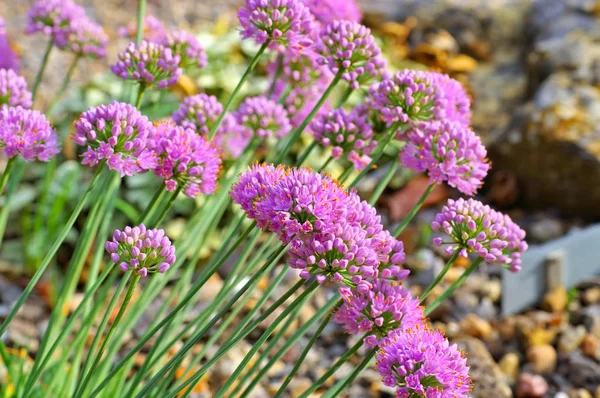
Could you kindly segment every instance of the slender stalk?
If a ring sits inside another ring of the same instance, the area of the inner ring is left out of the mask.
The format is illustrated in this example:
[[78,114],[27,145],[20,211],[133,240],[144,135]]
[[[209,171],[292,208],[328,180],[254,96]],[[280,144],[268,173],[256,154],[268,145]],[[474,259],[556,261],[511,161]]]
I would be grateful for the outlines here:
[[35,99],[36,95],[49,59],[49,57],[54,45],[54,36],[53,33],[50,37],[48,44],[43,57],[42,62],[39,69],[34,82],[32,89],[32,101]]
[[296,361],[293,368],[288,375],[276,393],[274,398],[278,398],[285,390],[294,377],[297,373],[301,365],[308,354],[308,353],[317,340],[320,335],[330,321],[336,309],[340,307],[343,303],[342,299],[338,299],[335,305],[334,309],[322,322],[311,338],[309,342],[300,355]]
[[[186,342],[186,344],[178,351],[176,355],[172,358],[156,373],[142,390],[136,397],[145,397],[159,380],[177,363],[188,353],[191,349],[223,316],[247,290],[251,287],[253,283],[260,279],[266,270],[271,266],[274,261],[280,257],[286,248],[283,245],[270,259],[266,261],[261,270],[252,277],[228,302],[205,326]],[[216,354],[208,363],[213,363],[218,359]]]
[[104,168],[103,167],[99,167],[91,182],[76,206],[73,210],[67,222],[59,234],[57,239],[48,251],[44,259],[19,298],[13,307],[10,313],[0,327],[0,335],[4,334],[8,326],[32,291],[35,286],[39,281],[59,247],[60,247],[83,208],[89,197]]
[[10,172],[8,179],[4,201],[4,206],[0,210],[0,247],[2,244],[10,210],[10,202],[13,195],[17,189],[22,177],[25,167],[25,162],[21,159],[16,158],[14,166]]
[[56,107],[60,101],[70,82],[75,69],[81,57],[80,55],[76,55],[73,60],[65,76],[63,81],[50,106],[47,112],[47,116],[52,116]]
[[385,138],[384,141],[379,144],[375,150],[374,154],[371,156],[372,160],[359,174],[353,181],[348,188],[354,188],[358,183],[366,174],[376,163],[383,154],[386,147],[392,140],[397,133],[398,129],[401,128],[401,124],[396,123],[391,126],[384,134]]
[[270,84],[268,92],[268,97],[270,100],[273,95],[276,85],[277,81],[281,74],[283,70],[283,55],[278,53],[277,58],[277,63],[276,72],[274,73],[272,82]]
[[232,105],[234,99],[258,63],[258,62],[270,43],[270,40],[267,40],[260,48],[250,63],[237,85],[234,89],[232,93],[224,107],[222,112],[217,120],[214,125],[209,134],[209,139],[212,140],[221,124],[226,114]]
[[76,391],[75,396],[77,398],[82,396],[93,373],[101,360],[105,350],[121,319],[125,313],[137,285],[141,277],[139,275],[135,274],[131,281],[126,295],[117,315],[110,328],[101,346],[89,371],[85,376],[81,385],[78,391]]
[[162,210],[157,219],[158,220],[155,220],[153,224],[157,226],[161,224],[168,213],[183,187],[183,186],[184,185],[180,184],[179,185],[176,189],[170,196],[167,203],[163,209]]
[[479,256],[450,287],[446,291],[430,304],[426,307],[425,312],[426,316],[430,315],[432,311],[433,311],[445,300],[459,287],[461,286],[468,277],[479,265],[484,260]]
[[207,275],[199,279],[190,289],[190,290],[177,306],[159,323],[142,337],[138,342],[119,362],[111,371],[108,375],[95,389],[89,397],[92,398],[96,396],[127,362],[132,357],[140,350],[153,335],[165,325],[185,306],[188,301],[192,299],[215,271],[221,267],[221,266],[241,242],[243,242],[254,228],[254,223],[251,227],[247,228],[234,244],[221,259],[208,269]]
[[328,371],[323,375],[309,388],[302,393],[299,398],[306,398],[320,387],[330,377],[346,362],[362,347],[363,343],[363,339],[362,338],[352,347],[330,367]]
[[144,94],[147,88],[148,87],[144,84],[140,84],[136,100],[136,105],[135,105],[137,109],[141,109],[140,108],[143,98]]
[[419,200],[413,207],[409,213],[397,227],[392,234],[392,236],[399,236],[414,217],[420,209],[425,201],[436,185],[436,183],[431,183],[427,188]]
[[[310,320],[301,326],[285,343],[268,362],[254,377],[251,382],[240,395],[240,398],[245,398],[251,393],[253,389],[264,377],[274,364],[282,358],[291,348],[312,326],[319,319],[334,307],[334,306],[338,301],[338,296],[336,295],[329,300],[327,304],[320,309]],[[261,360],[263,358],[259,358],[254,367],[260,366]],[[255,372],[252,368],[245,377]],[[318,329],[315,333],[315,335],[319,334],[323,331]]]
[[352,94],[354,90],[350,87],[347,87],[347,88],[341,97],[336,106],[336,108],[341,108],[348,100]]
[[399,162],[398,158],[395,158],[390,165],[388,170],[384,177],[379,183],[373,192],[368,202],[371,205],[375,205],[375,204],[391,180],[394,176],[399,167]]
[[325,170],[325,168],[335,159],[331,156],[329,156],[327,160],[324,163],[319,169],[320,171]]
[[440,283],[446,274],[453,265],[459,255],[460,249],[456,249],[442,270],[435,279],[428,287],[419,297],[421,304],[423,304],[425,300],[429,295],[434,288]]
[[353,167],[349,167],[344,170],[344,171],[340,176],[338,179],[338,181],[342,184],[344,184],[348,177],[352,174],[353,170]]
[[360,364],[356,367],[352,373],[334,385],[334,387],[325,393],[322,398],[329,398],[338,397],[349,384],[372,362],[373,358],[377,352],[377,349],[371,349],[366,356]]
[[138,0],[137,19],[136,33],[135,42],[138,46],[142,40],[144,31],[144,22],[146,6],[146,0]]
[[302,153],[298,158],[297,162],[296,162],[295,166],[299,166],[303,164],[310,154],[318,144],[317,140],[313,140],[313,141]]
[[312,294],[319,285],[315,280],[291,305],[286,309],[287,313],[283,313],[273,321],[257,341],[253,345],[251,349],[243,359],[221,389],[216,394],[215,398],[223,398],[232,385],[242,372],[248,363],[254,355],[272,334],[277,326],[292,312],[296,310],[298,307],[303,305],[312,295]]
[[341,72],[338,72],[328,87],[325,91],[320,99],[309,114],[304,120],[299,127],[290,134],[285,146],[279,154],[276,159],[273,163],[278,164],[282,162],[284,158],[290,150],[293,145],[297,140],[301,134],[318,112],[332,92],[335,87],[341,79]]
[[[176,389],[167,396],[167,398],[172,398],[176,396],[190,385],[195,385],[200,379],[209,369],[212,365],[241,340],[254,330],[257,325],[256,321],[242,333],[229,340],[203,367]],[[261,346],[268,337],[273,331],[276,326],[283,320],[309,295],[318,287],[318,282],[313,282],[282,312],[263,334],[257,343],[252,347]],[[263,319],[270,315],[274,309],[278,307],[279,305],[269,312],[268,311],[261,315]],[[244,358],[243,363],[247,363],[252,356],[248,355]],[[137,398],[142,398],[144,394],[139,394]],[[256,351],[253,349],[252,354]],[[240,367],[237,368],[241,371]]]
[[[10,157],[6,165],[5,169],[0,180],[0,196],[1,196],[8,181],[11,172],[14,166],[17,159],[17,157]],[[8,206],[8,203],[5,203],[4,206]]]
[[161,202],[163,197],[167,193],[162,183],[157,189],[151,200],[138,220],[137,224],[144,222],[148,222],[149,218],[151,212],[157,208],[157,204]]

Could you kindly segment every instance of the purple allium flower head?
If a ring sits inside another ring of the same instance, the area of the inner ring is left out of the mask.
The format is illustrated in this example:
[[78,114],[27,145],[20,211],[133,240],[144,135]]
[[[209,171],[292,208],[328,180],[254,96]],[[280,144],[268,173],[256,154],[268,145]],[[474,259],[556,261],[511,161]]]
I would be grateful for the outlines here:
[[239,124],[250,130],[254,136],[261,137],[273,137],[281,138],[285,136],[290,132],[291,128],[287,113],[283,106],[272,100],[267,99],[265,96],[247,97],[234,114]]
[[317,42],[316,51],[321,54],[320,63],[328,66],[334,75],[341,71],[341,78],[349,83],[351,88],[358,89],[361,83],[359,79],[364,74],[373,76],[377,75],[384,65],[381,57],[381,51],[368,28],[356,22],[335,20],[320,32],[320,41]]
[[[146,16],[143,23],[143,32],[142,39],[151,42],[162,42],[166,35],[166,30],[164,24],[160,20],[153,16]],[[132,21],[125,27],[120,27],[118,31],[120,37],[136,40],[137,26],[136,21]]]
[[471,390],[471,380],[468,374],[469,368],[464,354],[454,345],[450,345],[448,341],[440,331],[424,327],[417,327],[413,329],[400,329],[393,331],[381,345],[381,350],[377,356],[376,368],[383,378],[383,383],[387,386],[396,388],[396,397],[400,398],[415,397],[440,398],[468,398]]
[[184,30],[178,30],[167,34],[162,42],[164,46],[171,49],[174,54],[180,56],[180,67],[185,69],[192,68],[203,68],[207,63],[207,56],[204,48],[196,36]]
[[0,105],[21,106],[24,108],[30,108],[32,105],[32,94],[29,92],[26,80],[21,76],[20,76],[11,69],[0,69]]
[[20,106],[12,107],[3,104],[0,108],[0,146],[3,150],[4,155],[11,158],[20,154],[26,161],[31,161],[35,160],[44,161],[48,161],[59,152],[56,133],[52,128],[44,115],[37,111],[26,109]]
[[446,252],[450,254],[457,250],[461,256],[467,257],[468,253],[474,253],[489,263],[497,263],[505,266],[515,273],[521,269],[521,255],[528,247],[525,241],[525,232],[506,215],[494,210],[480,202],[471,198],[467,200],[461,198],[457,200],[450,199],[447,204],[436,216],[432,224],[433,231],[444,233],[453,241],[449,244],[439,237],[433,239],[436,246],[447,245]]
[[467,125],[470,118],[469,99],[461,85],[456,81],[443,74],[432,72],[405,69],[396,73],[393,77],[385,77],[381,82],[374,83],[369,90],[370,99],[369,103],[372,108],[379,111],[381,119],[389,126],[397,122],[408,123],[415,125],[422,121],[435,120],[439,121],[448,119],[455,120]]
[[66,49],[77,55],[95,58],[102,58],[106,56],[106,47],[108,43],[108,37],[101,26],[88,18],[84,17],[73,21],[70,28],[64,32],[66,32],[61,42],[57,43],[57,47]]
[[354,22],[360,22],[362,18],[361,10],[355,0],[304,0],[304,2],[319,23],[326,25],[336,20],[346,20]]
[[210,132],[218,118],[223,111],[223,107],[215,96],[202,93],[185,98],[176,111],[172,114],[172,118],[175,123],[187,128],[192,128],[202,135],[206,135]]
[[400,154],[400,159],[405,166],[419,172],[427,171],[430,178],[431,183],[441,183],[446,180],[449,185],[456,188],[466,195],[473,195],[481,185],[490,167],[486,157],[487,152],[480,139],[470,128],[460,123],[451,121],[424,122],[408,133],[408,143]]
[[289,50],[284,52],[266,66],[267,71],[272,77],[276,74],[279,67],[279,62],[281,62],[281,78],[286,83],[291,84],[295,87],[305,87],[317,84],[327,86],[333,77],[328,67],[321,65],[318,60],[321,56],[311,49],[307,49],[306,51],[299,53]]
[[19,68],[19,60],[17,56],[11,47],[7,34],[5,27],[4,19],[0,16],[0,68],[7,69],[11,69],[18,72]]
[[419,300],[412,297],[409,291],[399,283],[381,279],[377,279],[368,290],[360,292],[355,289],[340,288],[340,293],[344,301],[335,314],[333,320],[338,323],[342,324],[347,332],[354,335],[363,334],[369,332],[369,336],[365,337],[366,346],[373,349],[392,331],[396,329],[411,329],[425,324],[425,318],[423,309],[419,304]]
[[244,6],[237,12],[242,29],[241,34],[243,39],[253,38],[257,44],[264,44],[267,40],[271,40],[270,48],[282,51],[286,49],[294,49],[294,51],[301,52],[312,44],[311,36],[314,26],[314,18],[302,0],[246,0]]
[[251,141],[252,137],[252,131],[239,124],[235,117],[228,112],[224,117],[222,122],[213,140],[222,150],[225,156],[232,159],[238,159]]
[[47,36],[54,36],[55,43],[61,45],[66,42],[66,37],[71,30],[73,22],[81,19],[85,19],[85,10],[71,0],[39,0],[32,5],[27,14],[27,22],[26,33],[30,34],[42,31]]
[[171,192],[179,186],[183,188],[183,192],[190,197],[195,197],[200,194],[211,194],[216,190],[218,177],[221,167],[221,154],[218,148],[204,137],[199,135],[192,129],[165,122],[157,124],[152,140],[155,146],[155,151],[158,158],[158,166],[153,170],[156,175],[165,179],[166,189]]
[[138,47],[134,43],[130,43],[125,50],[119,54],[119,60],[111,66],[111,71],[120,78],[125,79],[133,80],[147,86],[156,85],[157,88],[162,89],[175,84],[182,73],[182,69],[179,67],[180,59],[179,55],[174,54],[171,49],[157,43],[142,41]]
[[373,129],[371,124],[369,124],[368,117],[365,106],[359,106],[348,112],[342,108],[336,109],[315,119],[311,124],[311,129],[313,132],[316,140],[320,142],[323,146],[332,147],[331,153],[333,158],[338,159],[343,154],[351,161],[357,170],[362,170],[370,163],[371,159],[368,155],[377,146],[377,142],[373,139]]
[[131,270],[136,271],[138,275],[144,277],[149,274],[158,272],[165,273],[174,263],[176,259],[175,252],[175,248],[163,229],[148,229],[142,224],[134,227],[125,227],[123,231],[117,230],[114,231],[112,240],[107,241],[105,246],[107,251],[110,255],[113,262],[119,265],[120,269],[125,272]]
[[74,123],[75,131],[73,140],[76,144],[88,148],[83,155],[82,164],[88,165],[92,167],[105,160],[109,168],[118,172],[123,176],[129,176],[149,170],[154,169],[157,165],[156,155],[152,149],[152,143],[148,141],[154,129],[154,125],[133,106],[125,103],[113,102],[112,104],[93,107],[83,113],[78,121]]
[[286,173],[286,168],[283,166],[277,166],[262,164],[255,164],[247,168],[249,169],[240,175],[237,182],[233,185],[230,191],[230,195],[234,202],[240,205],[242,209],[247,213],[250,219],[257,219],[258,215],[256,209],[256,203],[265,197],[272,186],[280,180]]
[[458,122],[466,126],[471,126],[471,112],[470,108],[471,104],[470,98],[461,83],[445,74],[433,72],[432,75],[434,84],[436,88],[436,93],[439,102],[444,104],[443,108],[435,117],[439,120],[450,120]]

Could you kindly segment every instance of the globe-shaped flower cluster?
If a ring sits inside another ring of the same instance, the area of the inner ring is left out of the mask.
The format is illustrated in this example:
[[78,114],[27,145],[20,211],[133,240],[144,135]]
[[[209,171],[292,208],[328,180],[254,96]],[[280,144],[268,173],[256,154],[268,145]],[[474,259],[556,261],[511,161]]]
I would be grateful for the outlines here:
[[19,106],[26,108],[30,108],[32,105],[32,95],[28,88],[26,80],[11,69],[0,69],[0,105]]
[[219,116],[223,111],[223,106],[215,96],[202,93],[187,97],[183,100],[178,109],[173,112],[172,117],[173,121],[179,125],[188,128],[192,128],[202,135],[207,135],[212,129]]
[[108,241],[105,246],[106,250],[110,255],[113,262],[118,265],[121,270],[125,272],[131,270],[143,277],[153,273],[165,273],[174,263],[176,259],[175,248],[163,229],[147,229],[143,223],[141,225],[133,227],[128,226],[121,230],[114,231],[112,240]]
[[521,255],[528,247],[524,239],[526,234],[509,216],[494,210],[480,202],[471,198],[467,199],[460,198],[456,200],[450,200],[436,216],[432,224],[433,231],[443,233],[449,238],[450,242],[443,238],[439,237],[434,238],[434,243],[438,246],[446,245],[446,250],[449,254],[458,251],[461,256],[467,257],[469,253],[474,253],[488,263],[497,263],[507,267],[515,273],[521,269]]
[[249,97],[245,99],[234,114],[238,123],[252,133],[252,136],[261,137],[265,138],[270,137],[282,138],[291,131],[291,127],[287,113],[283,106],[272,100],[267,99],[264,95],[255,97]]

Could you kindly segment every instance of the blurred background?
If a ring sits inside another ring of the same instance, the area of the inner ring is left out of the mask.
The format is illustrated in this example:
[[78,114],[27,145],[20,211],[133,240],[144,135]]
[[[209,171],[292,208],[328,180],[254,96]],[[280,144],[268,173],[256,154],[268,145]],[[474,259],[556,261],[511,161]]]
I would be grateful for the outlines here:
[[[523,273],[512,277],[493,267],[482,269],[432,314],[432,321],[467,353],[474,385],[473,397],[521,397],[600,398],[600,230],[594,225],[600,218],[600,0],[360,0],[365,22],[376,34],[392,68],[429,68],[448,73],[465,85],[473,101],[473,128],[487,146],[493,169],[480,194],[482,200],[512,216],[527,231],[529,243],[536,246],[523,265]],[[210,64],[196,76],[184,76],[168,95],[152,94],[143,111],[155,120],[169,116],[184,96],[204,91],[225,98],[235,85],[256,47],[239,39],[235,10],[239,0],[149,0],[147,14],[161,19],[168,28],[182,28],[197,34],[207,49]],[[65,162],[50,174],[41,165],[28,168],[25,181],[16,193],[6,238],[0,253],[0,318],[5,315],[39,260],[39,254],[71,204],[76,203],[82,171],[72,162]],[[90,106],[113,100],[122,87],[107,68],[129,41],[118,36],[118,30],[134,22],[138,2],[131,0],[79,0],[89,15],[103,25],[111,39],[107,59],[81,62],[72,82],[52,121],[67,138],[74,118]],[[411,227],[402,234],[412,275],[409,283],[415,294],[430,283],[444,264],[444,254],[431,247],[429,223],[445,199],[456,196],[450,189],[438,186]],[[2,0],[0,6],[10,42],[20,58],[22,74],[32,83],[47,43],[38,36],[24,36],[25,16],[32,0]],[[70,254],[68,248],[60,250],[54,272],[3,339],[34,350],[52,302],[52,278],[59,278]],[[428,184],[427,178],[411,178],[399,172],[377,204],[389,225],[402,219]],[[346,349],[348,339],[336,325],[331,325],[307,358],[294,387],[301,391]],[[54,51],[34,108],[47,109],[71,62],[70,55]],[[120,203],[123,223],[127,222],[127,204],[141,208],[148,202],[157,182],[143,176],[129,179]],[[389,397],[392,391],[381,385],[375,370],[366,370],[349,390],[349,397]],[[211,385],[233,370],[245,352],[242,346],[236,356],[236,350],[197,386],[197,396],[211,396]],[[270,383],[276,383],[301,350],[301,346],[275,367],[256,392],[256,397],[270,397]],[[181,198],[168,225],[175,237],[194,203]],[[268,83],[260,72],[245,88],[244,96],[263,92]],[[43,205],[48,217],[57,214],[50,227],[40,229],[31,215]],[[367,197],[386,170],[374,171],[358,188]],[[446,275],[445,284],[455,281],[469,264],[467,259]],[[217,276],[202,293],[210,302],[222,282]],[[64,158],[77,161],[75,151],[65,139]],[[37,201],[44,189],[48,192],[46,202]],[[74,229],[70,242],[75,242],[78,233]],[[210,246],[202,258],[211,255]]]

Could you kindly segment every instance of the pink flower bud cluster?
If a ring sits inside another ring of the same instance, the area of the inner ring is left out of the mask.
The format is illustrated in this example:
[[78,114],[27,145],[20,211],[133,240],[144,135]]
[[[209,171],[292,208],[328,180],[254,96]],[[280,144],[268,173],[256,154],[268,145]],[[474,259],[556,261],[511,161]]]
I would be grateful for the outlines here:
[[117,230],[114,231],[112,240],[106,242],[105,248],[110,255],[112,261],[124,272],[131,270],[143,277],[153,273],[165,273],[174,263],[176,259],[175,252],[175,248],[163,229],[147,229],[143,223],[141,225],[133,227],[126,226],[123,231]]

